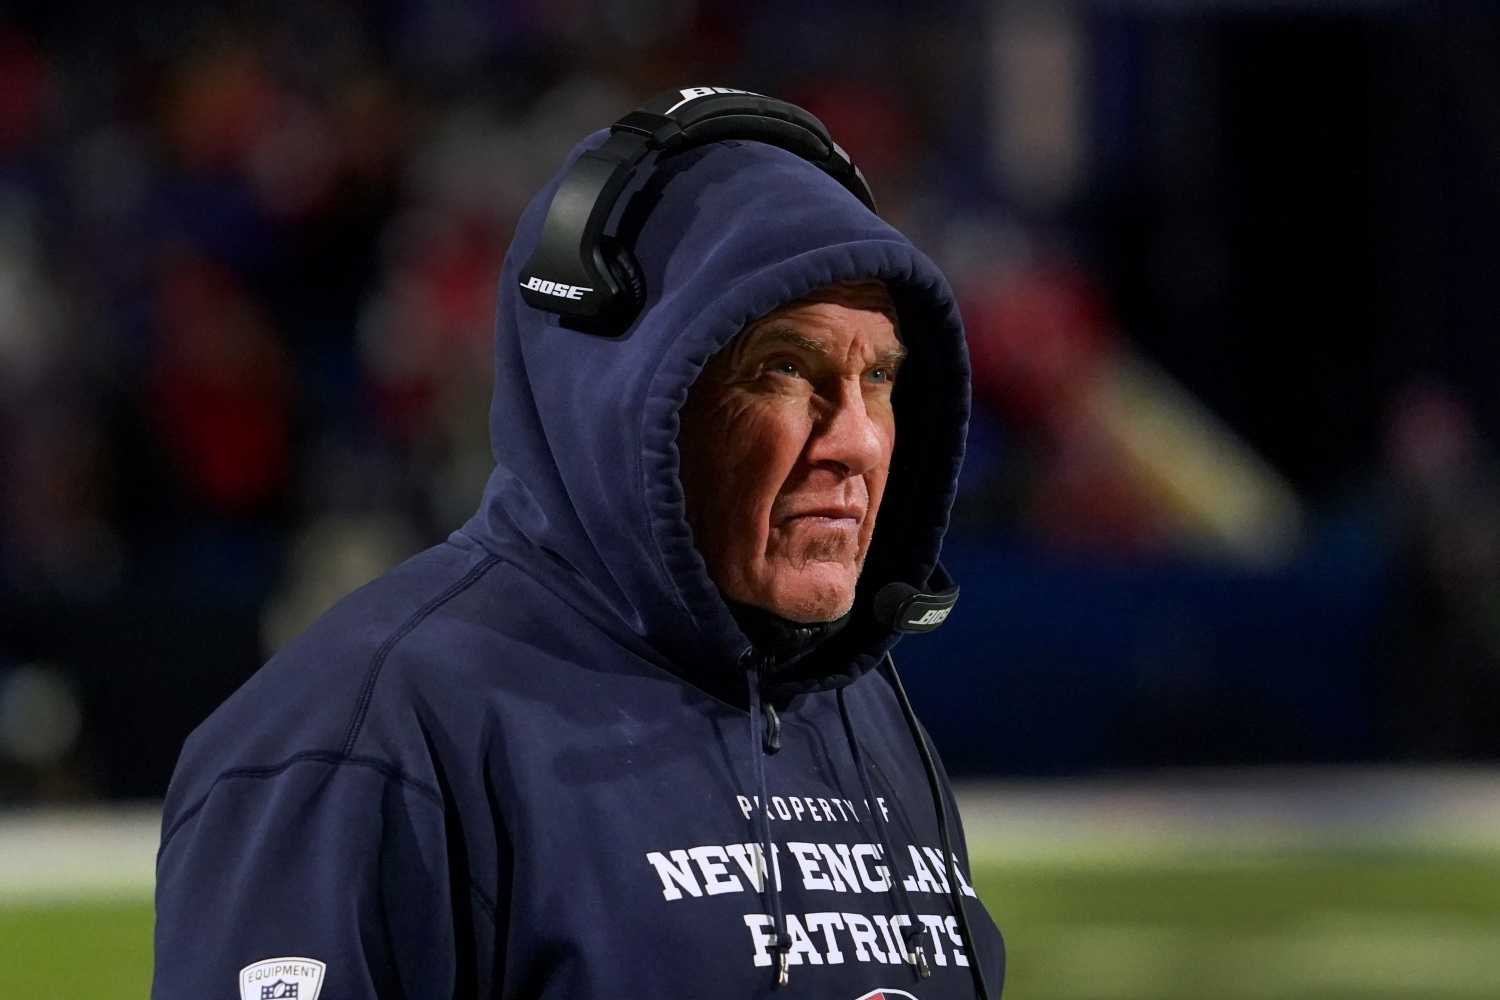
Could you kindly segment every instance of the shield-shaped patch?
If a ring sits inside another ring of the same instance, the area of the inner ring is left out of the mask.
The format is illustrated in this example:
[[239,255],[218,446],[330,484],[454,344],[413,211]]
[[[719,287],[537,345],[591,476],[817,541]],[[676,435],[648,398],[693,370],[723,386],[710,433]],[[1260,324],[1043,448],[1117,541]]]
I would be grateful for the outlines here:
[[242,969],[239,976],[241,1000],[317,1000],[324,977],[325,967],[324,962],[302,957],[281,957],[256,962]]

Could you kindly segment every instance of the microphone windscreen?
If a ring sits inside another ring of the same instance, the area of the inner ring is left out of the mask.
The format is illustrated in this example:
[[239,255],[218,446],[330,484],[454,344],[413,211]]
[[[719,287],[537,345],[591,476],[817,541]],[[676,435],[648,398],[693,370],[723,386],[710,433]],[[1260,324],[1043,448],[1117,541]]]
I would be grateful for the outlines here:
[[887,584],[877,593],[874,603],[874,609],[877,620],[887,625],[894,625],[896,617],[903,603],[918,592],[916,588],[900,581]]

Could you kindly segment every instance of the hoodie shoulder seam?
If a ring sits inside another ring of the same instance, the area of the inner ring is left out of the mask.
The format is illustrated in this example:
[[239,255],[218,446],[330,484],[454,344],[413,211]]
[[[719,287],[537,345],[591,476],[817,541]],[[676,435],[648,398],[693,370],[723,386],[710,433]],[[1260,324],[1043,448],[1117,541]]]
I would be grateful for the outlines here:
[[276,777],[296,764],[308,761],[315,761],[332,764],[336,767],[348,764],[378,771],[390,780],[406,785],[439,806],[443,806],[443,798],[438,790],[411,776],[397,766],[380,758],[348,755],[329,750],[311,750],[298,753],[276,764],[241,766],[227,769],[216,776],[209,788],[164,831],[158,855],[164,851],[179,829],[195,816],[206,804],[220,782],[235,778],[267,778]]
[[491,554],[474,566],[461,578],[416,611],[384,641],[374,655],[362,686],[359,699],[341,750],[341,757],[350,758],[368,712],[376,682],[386,660],[396,645],[441,606],[456,597],[475,583],[491,568],[502,560]]

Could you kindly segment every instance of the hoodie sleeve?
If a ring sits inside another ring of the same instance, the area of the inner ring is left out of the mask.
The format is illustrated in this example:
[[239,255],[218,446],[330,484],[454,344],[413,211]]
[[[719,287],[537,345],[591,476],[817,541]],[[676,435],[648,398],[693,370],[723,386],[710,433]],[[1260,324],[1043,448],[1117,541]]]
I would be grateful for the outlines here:
[[473,923],[485,911],[459,862],[451,865],[443,802],[438,792],[379,761],[312,752],[275,767],[234,769],[219,775],[206,795],[168,820],[158,861],[153,1000],[199,1000],[206,997],[247,1000],[416,1000],[463,995],[475,989],[479,967]]

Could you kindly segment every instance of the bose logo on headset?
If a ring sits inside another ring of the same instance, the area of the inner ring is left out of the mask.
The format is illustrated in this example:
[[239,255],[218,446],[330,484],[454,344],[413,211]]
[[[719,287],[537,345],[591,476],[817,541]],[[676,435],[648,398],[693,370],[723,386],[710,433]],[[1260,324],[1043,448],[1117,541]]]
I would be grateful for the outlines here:
[[678,92],[683,98],[662,113],[669,115],[683,104],[699,98],[711,96],[715,94],[737,94],[758,97],[764,96],[751,92],[732,88],[718,87],[695,87],[680,89]]
[[911,625],[920,625],[935,626],[942,623],[950,613],[951,608],[942,608],[929,610],[921,617],[908,623]]
[[520,284],[522,288],[528,289],[561,298],[579,301],[584,293],[591,292],[593,288],[554,282],[534,277]]

